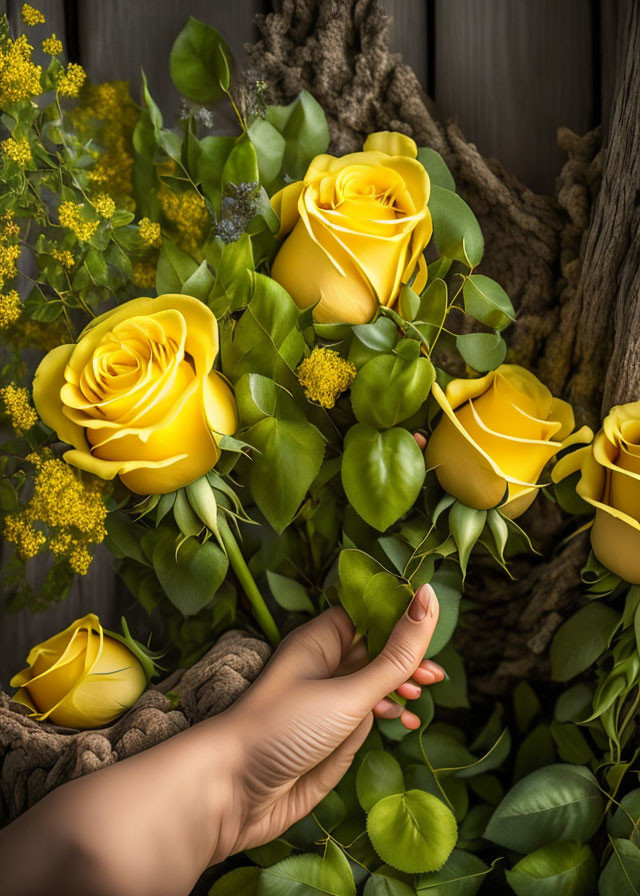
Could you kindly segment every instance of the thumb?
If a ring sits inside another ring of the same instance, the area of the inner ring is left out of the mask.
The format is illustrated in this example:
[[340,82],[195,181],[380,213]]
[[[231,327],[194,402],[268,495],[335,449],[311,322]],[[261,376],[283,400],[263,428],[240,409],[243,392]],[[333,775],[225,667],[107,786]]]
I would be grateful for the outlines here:
[[418,589],[407,609],[394,628],[384,648],[374,660],[361,670],[345,677],[344,680],[350,694],[369,709],[376,705],[382,698],[395,690],[413,674],[424,657],[438,620],[439,606],[434,590],[430,585],[424,584]]

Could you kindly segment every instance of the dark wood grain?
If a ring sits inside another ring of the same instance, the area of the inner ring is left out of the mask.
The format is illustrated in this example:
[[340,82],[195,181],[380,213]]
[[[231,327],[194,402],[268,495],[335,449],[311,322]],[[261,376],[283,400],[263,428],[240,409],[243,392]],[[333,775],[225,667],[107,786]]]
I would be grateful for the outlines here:
[[[253,16],[264,9],[262,0],[234,0],[228,3],[221,0],[192,0],[184,3],[173,0],[138,0],[133,4],[128,0],[77,0],[77,10],[81,61],[93,81],[122,79],[131,81],[133,97],[139,98],[140,70],[144,68],[152,95],[170,121],[179,110],[180,99],[170,80],[168,63],[169,51],[176,36],[191,15],[217,28],[225,37],[238,63],[242,64],[243,44],[256,38]],[[230,129],[226,115],[215,130],[223,131]]]
[[423,88],[427,89],[428,53],[428,41],[427,0],[382,0],[383,10],[392,17],[390,47],[392,52],[401,54],[403,61],[411,66]]
[[467,139],[475,143],[483,155],[494,156],[528,185],[541,192],[553,193],[554,181],[564,160],[556,145],[556,129],[564,124],[581,134],[593,126],[592,55],[592,21],[590,0],[536,0],[532,2],[514,2],[510,0],[436,0],[436,51],[435,100],[443,115],[457,120]]

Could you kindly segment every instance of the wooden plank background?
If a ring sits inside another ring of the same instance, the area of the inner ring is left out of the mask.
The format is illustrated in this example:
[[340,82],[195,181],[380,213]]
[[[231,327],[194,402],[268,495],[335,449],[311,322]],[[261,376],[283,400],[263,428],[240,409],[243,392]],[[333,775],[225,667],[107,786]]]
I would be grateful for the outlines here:
[[[466,136],[486,155],[494,156],[533,190],[550,193],[564,159],[555,140],[557,126],[566,125],[580,133],[608,120],[614,91],[618,0],[380,0],[392,18],[391,45],[415,71],[423,87],[435,101],[443,117],[455,119]],[[129,79],[136,97],[143,67],[153,94],[170,122],[179,108],[179,99],[168,77],[168,53],[173,40],[190,14],[207,22],[222,31],[240,63],[244,43],[257,37],[253,14],[269,12],[270,0],[32,0],[45,13],[50,30],[63,40],[69,59],[82,63],[93,80]],[[6,687],[10,674],[20,668],[30,645],[55,632],[86,611],[97,611],[107,626],[116,627],[120,612],[131,608],[129,600],[116,585],[107,555],[96,559],[89,575],[74,585],[71,597],[60,606],[38,615],[0,613],[0,686]],[[0,7],[18,29],[22,0],[0,0]],[[223,132],[229,124],[221,118],[216,127]]]

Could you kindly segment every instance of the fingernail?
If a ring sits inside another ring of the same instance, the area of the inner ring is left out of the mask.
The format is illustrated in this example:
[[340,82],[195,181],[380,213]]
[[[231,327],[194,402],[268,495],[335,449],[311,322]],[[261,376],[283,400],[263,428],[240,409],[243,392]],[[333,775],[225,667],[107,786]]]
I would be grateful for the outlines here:
[[430,671],[437,675],[441,674],[445,680],[448,680],[449,678],[448,674],[442,666],[435,662],[430,660],[428,667],[428,671]]
[[425,584],[420,587],[415,594],[407,610],[408,616],[411,620],[418,622],[423,620],[427,613],[433,592],[431,585]]

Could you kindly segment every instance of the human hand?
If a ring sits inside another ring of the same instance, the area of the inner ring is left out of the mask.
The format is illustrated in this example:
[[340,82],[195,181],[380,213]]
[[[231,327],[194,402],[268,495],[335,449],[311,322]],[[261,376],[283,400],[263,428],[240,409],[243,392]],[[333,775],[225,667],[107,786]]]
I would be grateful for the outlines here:
[[445,672],[436,664],[423,658],[435,628],[439,610],[437,599],[430,585],[422,585],[394,629],[383,651],[369,663],[363,639],[354,639],[354,626],[342,607],[334,607],[290,634],[283,642],[259,679],[225,715],[226,734],[232,734],[229,750],[234,755],[234,813],[228,814],[212,859],[212,863],[231,854],[272,840],[309,812],[342,778],[371,728],[374,714],[383,718],[399,717],[407,728],[414,729],[420,726],[419,718],[386,696],[394,691],[408,700],[419,697],[422,686],[443,680]]

